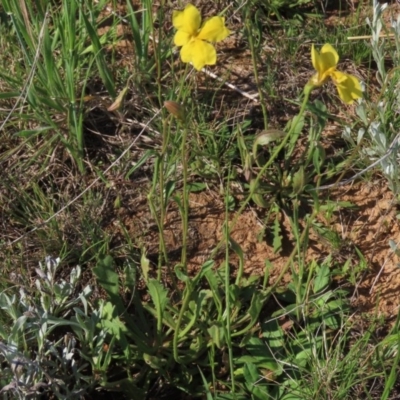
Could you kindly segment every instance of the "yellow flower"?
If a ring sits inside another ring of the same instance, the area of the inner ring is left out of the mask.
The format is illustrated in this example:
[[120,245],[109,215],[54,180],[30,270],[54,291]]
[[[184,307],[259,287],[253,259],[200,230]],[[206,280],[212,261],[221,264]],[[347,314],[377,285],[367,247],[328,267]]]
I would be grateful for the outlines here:
[[183,11],[173,11],[173,24],[177,31],[174,38],[174,44],[177,46],[182,46],[180,53],[182,61],[186,63],[191,62],[197,70],[201,70],[206,65],[215,65],[217,57],[215,47],[209,42],[218,42],[224,40],[231,32],[224,26],[225,20],[223,17],[216,16],[207,20],[201,26],[201,15],[197,8],[191,4],[188,4]]
[[339,59],[339,57],[335,49],[329,44],[325,44],[321,49],[319,54],[312,44],[311,58],[313,66],[317,72],[311,79],[309,83],[313,86],[320,86],[326,82],[330,76],[337,88],[340,97],[343,102],[350,104],[355,100],[362,97],[361,85],[359,81],[355,76],[337,71],[336,69]]

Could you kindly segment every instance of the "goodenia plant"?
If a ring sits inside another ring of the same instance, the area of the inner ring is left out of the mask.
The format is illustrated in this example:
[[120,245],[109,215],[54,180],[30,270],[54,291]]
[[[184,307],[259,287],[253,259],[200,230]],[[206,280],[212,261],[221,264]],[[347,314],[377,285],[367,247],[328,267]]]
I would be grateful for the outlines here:
[[[306,110],[309,105],[309,98],[312,91],[323,85],[331,78],[338,90],[339,95],[342,101],[347,104],[351,104],[356,100],[362,97],[362,88],[359,79],[355,76],[338,71],[337,68],[339,57],[335,49],[329,44],[325,44],[322,48],[320,54],[312,45],[311,54],[311,60],[316,72],[310,78],[303,90],[303,97],[300,109],[298,115],[289,122],[286,135],[285,133],[283,138],[264,165],[260,167],[259,173],[250,183],[250,194],[248,199],[251,198],[260,206],[264,206],[263,201],[257,193],[263,189],[261,179],[268,170],[274,163],[282,149],[289,143],[290,145],[286,155],[286,159],[288,167],[283,173],[286,175],[285,182],[278,182],[278,184],[284,187],[288,185],[292,185],[292,193],[297,194],[302,191],[308,180],[305,173],[305,168],[302,164],[296,172],[296,166],[292,167],[290,159],[295,146],[304,124],[304,115]],[[304,149],[305,166],[312,161],[316,164],[314,160],[319,159],[323,160],[324,157],[318,146],[318,136],[323,130],[319,130],[316,136],[314,129],[310,129],[308,147]],[[315,112],[321,111],[324,106],[317,102],[312,106]],[[276,187],[269,185],[272,190],[276,192]],[[278,139],[283,136],[279,134],[274,136]],[[269,176],[267,180],[274,181]],[[258,155],[253,154],[254,158]]]

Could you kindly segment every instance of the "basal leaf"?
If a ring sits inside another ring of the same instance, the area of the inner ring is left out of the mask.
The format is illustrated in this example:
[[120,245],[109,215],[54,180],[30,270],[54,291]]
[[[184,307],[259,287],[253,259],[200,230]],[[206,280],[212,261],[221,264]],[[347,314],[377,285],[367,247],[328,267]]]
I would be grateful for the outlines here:
[[323,291],[328,285],[330,281],[330,270],[328,265],[327,264],[323,264],[319,269],[315,278],[313,288],[314,293],[317,293]]
[[151,297],[156,309],[157,313],[157,319],[162,321],[163,317],[163,313],[167,304],[168,300],[167,301],[168,290],[163,287],[160,282],[154,279],[150,279],[148,283],[148,289]]

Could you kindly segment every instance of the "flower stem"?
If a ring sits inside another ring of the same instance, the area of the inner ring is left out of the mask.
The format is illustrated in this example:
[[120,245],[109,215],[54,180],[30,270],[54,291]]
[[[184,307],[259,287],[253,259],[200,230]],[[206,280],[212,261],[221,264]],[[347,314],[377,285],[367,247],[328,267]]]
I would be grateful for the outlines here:
[[261,88],[259,76],[258,72],[256,54],[253,34],[250,22],[250,18],[246,18],[247,22],[246,24],[247,34],[251,51],[252,62],[253,66],[254,76],[258,91],[259,95],[260,103],[263,115],[264,129],[268,129],[268,117],[264,99],[264,95]]
[[188,178],[188,166],[189,150],[187,144],[187,139],[188,133],[186,119],[183,123],[183,133],[182,138],[181,153],[183,173],[183,192],[182,199],[183,197],[182,228],[182,243],[181,262],[186,272],[187,269],[187,246],[188,226],[189,204],[188,190],[187,186]]

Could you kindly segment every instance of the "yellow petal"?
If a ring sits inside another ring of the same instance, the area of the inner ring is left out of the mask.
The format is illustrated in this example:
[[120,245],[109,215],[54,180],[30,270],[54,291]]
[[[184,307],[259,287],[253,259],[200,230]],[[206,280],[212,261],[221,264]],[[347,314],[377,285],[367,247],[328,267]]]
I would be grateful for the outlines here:
[[200,27],[201,21],[201,16],[199,11],[196,7],[191,4],[187,4],[184,11],[173,11],[173,24],[175,28],[179,31],[183,31],[192,36],[196,35]]
[[329,44],[325,44],[321,49],[320,54],[320,58],[324,71],[325,71],[332,68],[336,68],[337,64],[338,64],[339,58],[338,54],[334,48]]
[[182,62],[187,63],[192,62],[192,53],[194,45],[194,41],[192,41],[182,47],[180,53],[181,58]]
[[323,84],[324,83],[322,65],[320,58],[320,55],[316,49],[315,48],[313,43],[312,45],[311,54],[312,64],[314,68],[317,72],[312,78],[312,81],[315,86],[319,86]]
[[181,30],[178,30],[175,35],[174,38],[174,44],[177,46],[183,46],[189,42],[191,37],[192,36],[188,33]]
[[337,64],[339,60],[339,57],[335,49],[329,44],[325,44],[321,49],[320,54],[315,48],[313,44],[312,46],[311,55],[313,67],[314,67],[318,74],[315,80],[316,86],[322,85],[331,74],[335,71]]
[[206,65],[216,65],[216,51],[212,44],[199,40],[195,40],[182,47],[181,52],[181,60],[184,62],[192,62],[195,69],[200,70]]
[[225,19],[222,17],[216,16],[206,20],[197,36],[197,38],[202,40],[206,40],[210,42],[218,42],[223,40],[231,33],[230,30],[225,27]]
[[354,100],[362,97],[361,85],[359,81],[355,76],[336,71],[332,74],[332,78],[337,88],[341,100],[347,104],[352,104]]
[[197,70],[201,70],[205,65],[215,65],[217,58],[216,51],[213,45],[209,43],[199,40],[195,40],[192,53],[192,62],[194,66]]

